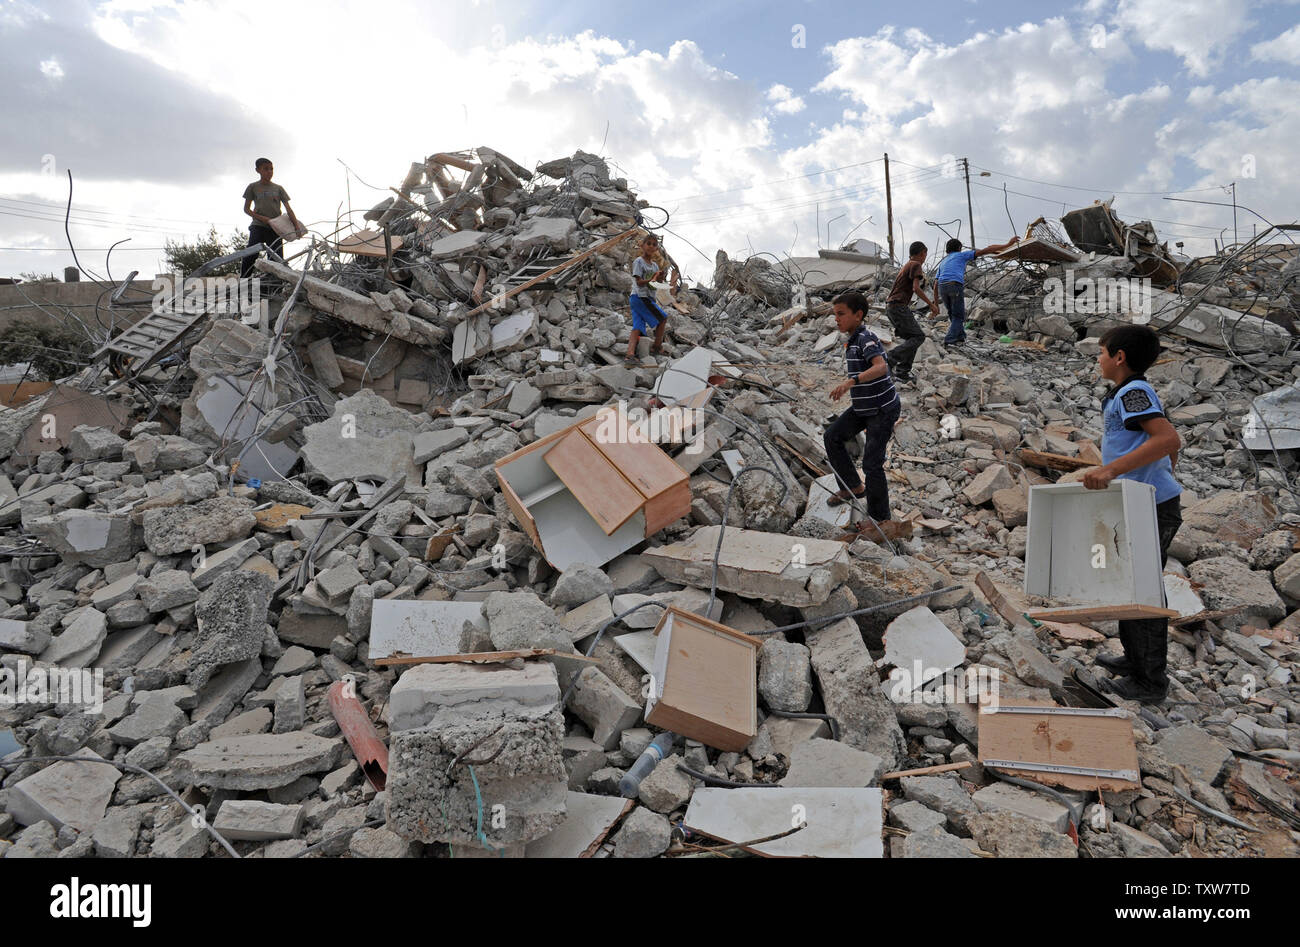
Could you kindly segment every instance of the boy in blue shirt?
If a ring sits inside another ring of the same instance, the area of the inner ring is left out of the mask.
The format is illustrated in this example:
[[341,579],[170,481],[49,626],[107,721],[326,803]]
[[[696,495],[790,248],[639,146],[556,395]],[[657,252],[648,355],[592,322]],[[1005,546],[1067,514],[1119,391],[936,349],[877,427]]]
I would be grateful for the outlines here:
[[964,298],[965,265],[980,256],[1004,251],[1020,241],[1017,235],[1004,244],[988,246],[979,250],[962,250],[961,241],[954,238],[948,240],[945,246],[946,256],[940,261],[936,277],[938,295],[947,309],[950,321],[949,329],[943,341],[944,346],[964,344],[966,340],[964,328],[966,314]]
[[[1102,466],[1087,470],[1082,481],[1088,489],[1105,489],[1117,476],[1150,484],[1154,486],[1162,568],[1172,539],[1181,525],[1180,498],[1181,488],[1171,472],[1181,445],[1179,436],[1164,414],[1158,395],[1142,375],[1156,360],[1160,347],[1157,333],[1148,326],[1127,325],[1111,329],[1101,337],[1098,363],[1101,376],[1114,385],[1103,402]],[[1167,618],[1119,621],[1119,634],[1124,653],[1122,659],[1098,655],[1097,664],[1123,676],[1110,683],[1110,689],[1123,698],[1148,703],[1163,701],[1167,694],[1166,660],[1168,624]]]
[[[854,498],[866,498],[867,514],[878,523],[890,520],[888,483],[884,470],[886,448],[901,411],[901,404],[881,342],[863,323],[869,304],[861,292],[847,292],[835,297],[832,304],[838,330],[849,335],[845,351],[847,377],[830,392],[833,402],[850,392],[850,404],[824,432],[824,445],[828,460],[842,486],[828,501],[828,506],[838,506]],[[865,434],[861,480],[844,446],[861,432]]]
[[[657,303],[651,282],[660,274],[660,267],[655,258],[658,248],[657,238],[651,233],[642,238],[640,245],[642,252],[633,262],[632,271],[635,289],[628,298],[633,320],[633,327],[624,361],[628,364],[639,364],[636,352],[637,344],[643,334],[654,333],[651,353],[658,354],[663,352],[663,342],[668,317]],[[675,291],[679,275],[675,274],[673,285]]]

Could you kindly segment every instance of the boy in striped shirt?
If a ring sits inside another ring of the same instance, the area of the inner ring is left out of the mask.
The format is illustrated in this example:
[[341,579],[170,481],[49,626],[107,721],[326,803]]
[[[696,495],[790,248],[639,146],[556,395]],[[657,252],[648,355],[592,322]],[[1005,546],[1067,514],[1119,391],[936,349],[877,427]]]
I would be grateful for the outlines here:
[[[833,402],[850,392],[850,404],[824,432],[824,445],[828,459],[842,486],[827,502],[836,507],[850,498],[866,498],[868,515],[877,522],[890,520],[888,489],[884,468],[885,450],[901,411],[901,401],[895,388],[881,341],[863,325],[868,305],[866,298],[860,292],[846,292],[834,298],[833,309],[838,329],[849,335],[845,350],[847,378],[830,392]],[[861,480],[850,459],[845,445],[861,431],[865,434]]]

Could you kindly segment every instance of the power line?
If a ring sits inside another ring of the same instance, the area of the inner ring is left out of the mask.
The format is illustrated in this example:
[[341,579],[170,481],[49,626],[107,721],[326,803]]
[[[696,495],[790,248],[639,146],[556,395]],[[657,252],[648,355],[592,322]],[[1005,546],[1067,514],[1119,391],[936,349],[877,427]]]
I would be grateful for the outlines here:
[[1131,191],[1060,184],[1023,177],[998,170],[976,165],[979,170],[984,171],[1019,180],[1051,187],[1094,192],[1142,196],[1163,195],[1201,192],[1205,191],[1222,190],[1222,186],[1215,185],[1199,188],[1159,191]]
[[[118,223],[84,220],[72,217],[69,222],[82,226],[130,232],[157,234],[173,234],[182,235],[186,232],[181,230],[161,227],[151,227],[144,225],[136,225],[124,226]],[[0,209],[0,215],[47,222],[63,223],[65,218],[22,213]]]
[[[1169,223],[1179,226],[1185,226],[1218,232],[1222,228],[1196,224],[1191,222],[1171,220],[1148,217],[1142,218],[1156,222]],[[1054,205],[1060,205],[1064,202],[1057,198],[1017,191],[1008,189],[1006,193],[1037,200]],[[1002,188],[972,180],[973,184],[1001,192]]]
[[[721,205],[676,215],[673,219],[697,223],[736,215],[721,213],[733,207],[757,208],[770,206],[773,210],[786,209],[858,197],[883,189],[883,184],[870,184],[858,183],[800,195],[789,195],[764,201],[743,202],[727,205]],[[922,169],[923,173],[916,173],[894,184],[904,184],[936,176],[941,172]]]
[[878,158],[867,161],[786,178],[767,182],[762,182],[741,187],[692,195],[680,196],[670,196],[658,199],[679,201],[702,197],[709,197],[783,183],[794,181],[864,166],[880,162],[883,158]]
[[[80,207],[75,212],[79,214],[92,214],[111,217],[117,219],[131,219],[153,221],[167,221],[189,223],[207,223],[201,220],[186,218],[154,217],[141,215],[125,214],[85,207]],[[50,208],[62,210],[65,205],[57,203],[42,201],[32,201],[0,196],[0,202],[28,205],[40,208]]]
[[[709,217],[688,219],[685,224],[697,226],[722,221],[729,221],[750,218],[757,215],[805,210],[821,203],[828,203],[827,199],[802,201],[798,203],[779,207],[757,207],[747,211],[743,210]],[[870,197],[872,193],[884,190],[883,185],[866,187],[861,193],[840,195],[836,201],[863,200]],[[928,176],[909,179],[905,184],[920,184],[926,186],[930,185],[934,179],[942,176],[938,171]],[[960,178],[952,178],[939,183],[947,183],[960,182]],[[895,190],[899,186],[894,184]]]

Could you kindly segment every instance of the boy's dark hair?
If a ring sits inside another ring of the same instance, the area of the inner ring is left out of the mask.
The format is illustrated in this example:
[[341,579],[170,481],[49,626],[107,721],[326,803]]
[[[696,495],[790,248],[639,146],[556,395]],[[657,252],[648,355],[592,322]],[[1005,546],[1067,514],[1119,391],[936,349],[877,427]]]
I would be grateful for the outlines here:
[[270,158],[260,157],[255,160],[255,169],[259,170],[264,165],[273,163]]
[[1159,338],[1156,332],[1148,326],[1134,325],[1126,325],[1113,328],[1104,333],[1098,342],[1112,358],[1122,351],[1125,355],[1127,365],[1134,373],[1141,374],[1155,363],[1161,349]]
[[958,238],[953,238],[948,240],[945,246],[945,252],[950,253],[958,252],[962,250],[962,243]]
[[845,306],[852,312],[859,312],[865,314],[869,308],[869,304],[864,294],[857,291],[849,291],[835,296],[832,301],[832,304],[841,304]]
[[909,246],[909,257],[913,257],[927,250],[927,247],[925,243],[921,241],[914,241]]

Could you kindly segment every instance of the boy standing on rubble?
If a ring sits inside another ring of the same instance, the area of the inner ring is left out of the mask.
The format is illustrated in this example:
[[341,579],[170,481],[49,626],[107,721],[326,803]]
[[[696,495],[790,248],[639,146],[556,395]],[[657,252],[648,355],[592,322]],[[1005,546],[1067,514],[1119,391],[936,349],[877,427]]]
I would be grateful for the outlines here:
[[945,257],[940,261],[936,276],[937,294],[945,305],[949,316],[950,325],[943,341],[944,346],[961,345],[965,343],[965,321],[964,282],[966,265],[980,256],[1005,251],[1020,241],[1019,236],[1014,236],[1011,240],[1003,244],[988,246],[978,250],[963,250],[960,239],[949,239],[945,247]]
[[[1088,469],[1082,479],[1088,489],[1105,489],[1115,477],[1150,483],[1155,489],[1156,511],[1162,569],[1172,540],[1181,524],[1180,500],[1181,488],[1172,472],[1181,445],[1179,436],[1164,414],[1159,398],[1142,374],[1156,361],[1160,348],[1157,333],[1148,326],[1127,325],[1111,329],[1101,337],[1098,363],[1101,376],[1114,385],[1103,401],[1102,466]],[[1097,656],[1096,663],[1122,677],[1110,683],[1110,689],[1121,697],[1147,703],[1163,701],[1169,688],[1166,672],[1168,619],[1123,620],[1118,623],[1123,657]]]
[[887,355],[888,366],[899,383],[911,382],[911,371],[916,352],[926,338],[909,307],[914,293],[930,307],[932,315],[938,315],[938,302],[927,297],[922,288],[924,281],[922,267],[928,252],[926,244],[916,240],[909,247],[909,258],[897,275],[887,300],[886,314],[896,334],[895,346]]
[[[845,350],[847,378],[830,391],[832,400],[837,402],[847,392],[851,393],[850,404],[824,432],[824,444],[827,457],[842,487],[828,501],[829,506],[838,506],[854,498],[866,497],[868,516],[880,523],[891,519],[884,463],[886,447],[901,411],[901,402],[891,376],[884,349],[879,339],[863,325],[868,305],[866,298],[860,292],[847,292],[833,298],[833,310],[838,330],[849,335]],[[861,432],[865,433],[861,480],[850,459],[845,445]]]
[[[269,224],[272,219],[281,215],[281,203],[299,232],[305,230],[290,206],[287,191],[281,186],[272,182],[274,167],[270,159],[262,157],[256,160],[255,169],[259,175],[259,180],[248,185],[243,193],[244,203],[244,213],[255,221],[249,227],[249,247],[262,243],[279,255],[282,250],[283,240]],[[241,278],[248,278],[253,270],[256,257],[251,255],[243,259],[241,267]]]
[[654,261],[658,242],[654,235],[648,233],[640,242],[641,254],[633,262],[632,271],[635,287],[629,299],[633,322],[633,326],[625,361],[634,363],[638,361],[636,354],[637,344],[642,335],[653,330],[655,339],[650,352],[657,354],[663,352],[663,341],[668,317],[659,306],[654,296],[654,288],[650,285],[659,272],[659,265]]

